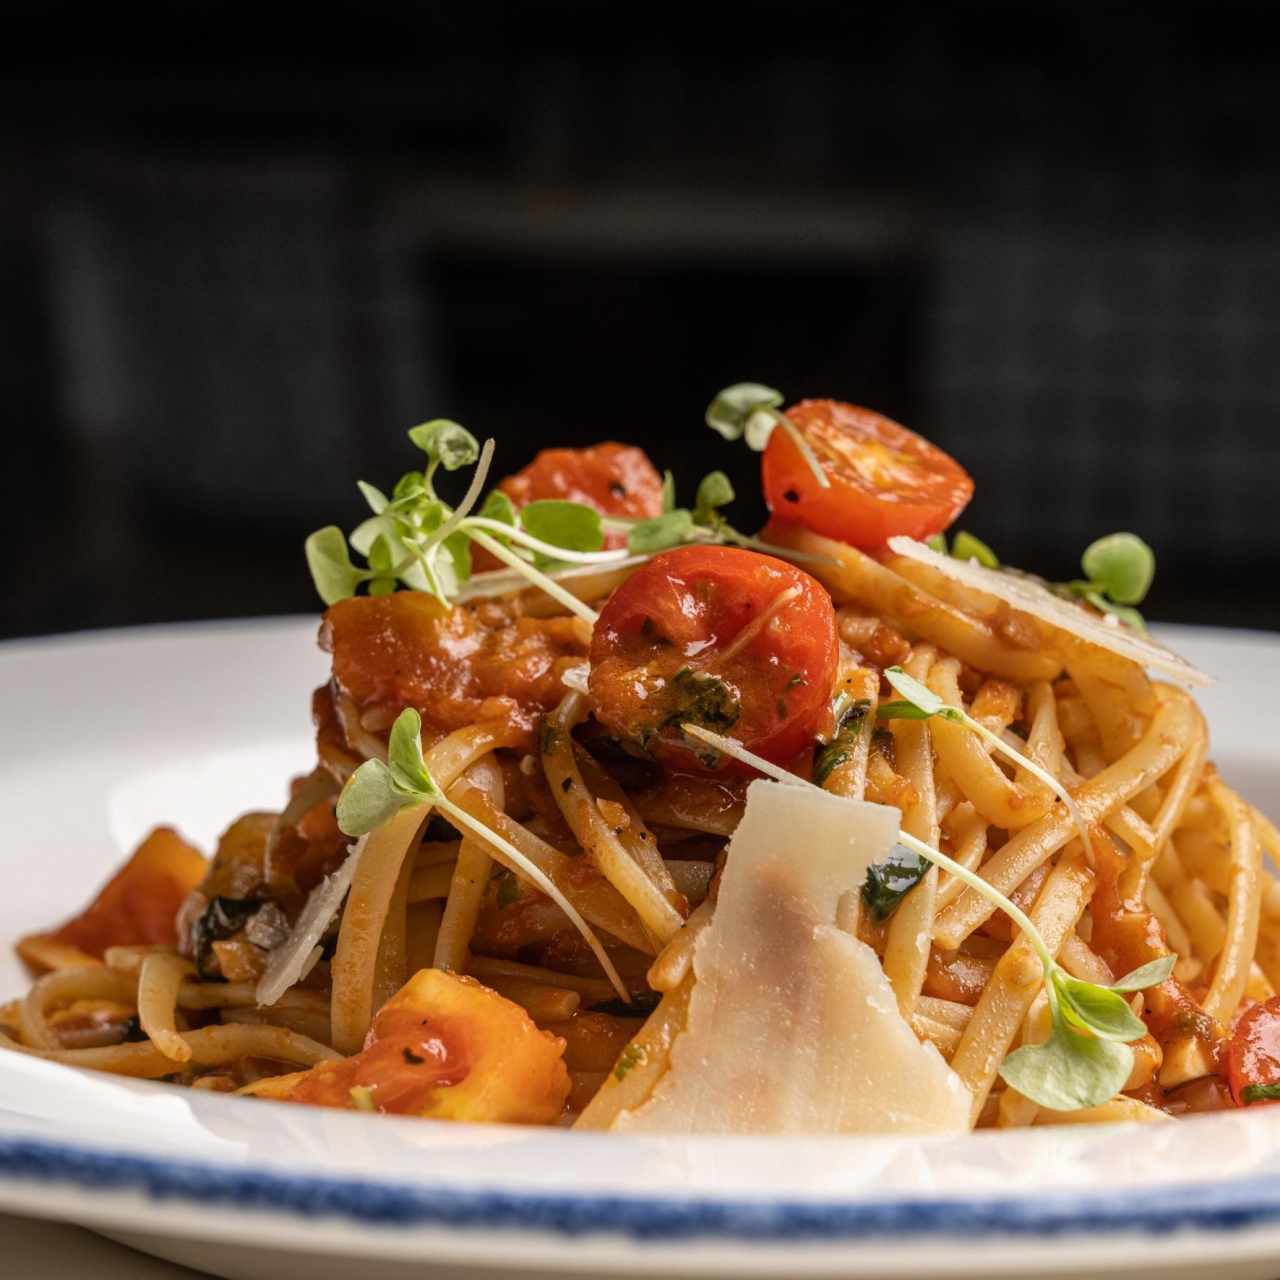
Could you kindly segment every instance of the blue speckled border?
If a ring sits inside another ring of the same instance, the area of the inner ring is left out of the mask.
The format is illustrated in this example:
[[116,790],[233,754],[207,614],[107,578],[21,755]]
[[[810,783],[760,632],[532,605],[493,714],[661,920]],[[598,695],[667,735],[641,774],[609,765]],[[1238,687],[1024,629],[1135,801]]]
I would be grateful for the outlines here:
[[858,1203],[685,1199],[484,1191],[431,1190],[395,1184],[270,1172],[83,1149],[30,1139],[0,1140],[0,1178],[48,1184],[68,1184],[92,1191],[137,1191],[159,1201],[180,1200],[203,1206],[344,1219],[365,1226],[539,1231],[571,1237],[610,1232],[643,1242],[676,1242],[693,1240],[790,1241],[920,1240],[980,1236],[1055,1237],[1079,1231],[1162,1233],[1182,1227],[1221,1232],[1280,1222],[1280,1178],[1250,1179],[1203,1185],[1184,1185],[1125,1195],[1053,1195],[1035,1198],[903,1199]]

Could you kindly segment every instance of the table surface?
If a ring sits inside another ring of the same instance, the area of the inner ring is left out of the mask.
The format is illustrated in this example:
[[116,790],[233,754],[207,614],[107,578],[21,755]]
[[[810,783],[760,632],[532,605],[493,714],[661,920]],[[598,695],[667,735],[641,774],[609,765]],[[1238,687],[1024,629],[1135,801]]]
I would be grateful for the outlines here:
[[61,1223],[0,1214],[0,1236],[5,1264],[5,1275],[15,1280],[65,1280],[69,1276],[91,1277],[95,1280],[199,1280],[204,1274],[142,1254],[97,1235],[83,1228]]

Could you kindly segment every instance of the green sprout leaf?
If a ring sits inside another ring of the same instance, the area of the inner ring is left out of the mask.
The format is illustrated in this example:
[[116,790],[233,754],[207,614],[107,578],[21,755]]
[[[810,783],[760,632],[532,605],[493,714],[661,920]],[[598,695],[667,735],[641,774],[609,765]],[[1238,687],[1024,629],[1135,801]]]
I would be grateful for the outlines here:
[[357,484],[358,489],[365,498],[368,504],[375,515],[380,515],[389,505],[390,501],[380,490],[370,483],[360,480]]
[[735,494],[730,481],[723,471],[716,470],[705,476],[700,483],[696,492],[693,519],[697,525],[713,525],[719,518],[716,510],[734,501]]
[[336,814],[338,826],[346,835],[361,836],[381,826],[403,808],[440,799],[440,793],[427,769],[421,746],[421,717],[415,709],[407,708],[398,716],[391,729],[388,742],[388,763],[375,759],[366,760],[349,778],[338,799]]
[[925,545],[939,555],[948,555],[947,544],[945,534],[940,532],[930,536],[925,541]]
[[1000,1076],[1020,1093],[1039,1105],[1052,1110],[1069,1111],[1101,1105],[1115,1096],[1124,1087],[1132,1068],[1133,1054],[1128,1045],[1074,1031],[1056,1017],[1051,1038],[1042,1045],[1024,1046],[1008,1056],[999,1069]]
[[666,470],[663,475],[662,496],[662,513],[668,513],[674,510],[676,506],[675,480],[672,470]]
[[927,720],[933,717],[934,713],[905,700],[896,700],[886,703],[880,704],[877,709],[877,718],[884,720],[902,719],[907,720]]
[[887,681],[901,697],[924,714],[924,718],[942,713],[947,707],[943,700],[924,685],[912,677],[900,667],[896,666],[887,669],[884,674]]
[[580,552],[592,552],[600,550],[605,542],[600,512],[584,504],[561,500],[539,500],[530,503],[520,511],[520,524],[532,536],[566,550]]
[[430,794],[437,789],[428,772],[421,746],[421,715],[413,708],[407,708],[399,714],[390,731],[388,742],[388,765],[398,784],[407,792],[415,794]]
[[1241,1100],[1247,1105],[1251,1103],[1263,1101],[1272,1101],[1280,1099],[1280,1084],[1274,1084],[1260,1085],[1256,1084],[1247,1086],[1241,1091]]
[[981,565],[989,569],[999,569],[999,560],[988,545],[967,531],[961,530],[954,535],[950,554],[954,558],[961,560],[975,560]]
[[628,535],[628,550],[631,554],[644,555],[652,554],[672,548],[690,540],[696,528],[691,513],[684,509],[677,509],[663,515],[641,521],[630,528]]
[[477,513],[478,516],[514,527],[519,523],[519,518],[514,504],[508,495],[500,489],[495,489],[488,494]]
[[475,437],[465,428],[456,422],[446,419],[435,419],[411,428],[408,433],[409,439],[428,456],[432,466],[441,465],[450,472],[475,463],[479,457],[480,447]]
[[1170,954],[1149,962],[1125,975],[1112,984],[1110,990],[1114,992],[1134,992],[1160,985],[1171,975],[1176,963],[1176,956]]
[[1092,585],[1117,605],[1139,605],[1147,594],[1154,578],[1155,558],[1152,550],[1138,535],[1128,532],[1117,532],[1098,539],[1088,546],[1080,559],[1083,572]]
[[1100,1038],[1124,1042],[1141,1038],[1146,1032],[1145,1024],[1138,1018],[1122,995],[1107,988],[1074,978],[1060,971],[1054,973],[1052,980],[1064,1007],[1070,1010],[1084,1027]]
[[[725,439],[733,441],[743,438],[749,421],[758,410],[777,409],[783,402],[783,396],[779,391],[761,384],[743,382],[724,388],[713,400],[706,410],[705,419],[707,425],[721,434]],[[753,443],[752,448],[763,448]]]
[[1088,590],[1083,593],[1086,600],[1104,613],[1113,616],[1136,631],[1145,634],[1147,630],[1144,618],[1138,610],[1129,606],[1114,603],[1097,591]]
[[317,591],[325,605],[332,605],[355,594],[360,584],[368,578],[368,573],[357,568],[351,561],[345,536],[337,526],[328,526],[311,534],[304,544],[306,559]]
[[339,829],[348,836],[361,836],[383,825],[408,805],[424,802],[429,798],[401,788],[391,770],[380,759],[367,760],[353,773],[344,786],[336,807],[336,818]]

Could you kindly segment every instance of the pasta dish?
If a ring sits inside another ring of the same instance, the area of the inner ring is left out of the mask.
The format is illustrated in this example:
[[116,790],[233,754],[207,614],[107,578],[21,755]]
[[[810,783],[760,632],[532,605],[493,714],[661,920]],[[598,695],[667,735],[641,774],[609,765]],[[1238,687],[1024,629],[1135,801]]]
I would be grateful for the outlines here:
[[495,445],[442,418],[408,432],[419,463],[387,491],[359,482],[370,513],[351,533],[329,526],[305,542],[332,676],[311,698],[317,754],[285,788],[279,810],[237,816],[207,858],[170,826],[157,826],[78,915],[16,941],[33,985],[0,1009],[0,1049],[65,1065],[266,1100],[440,1120],[558,1125],[646,1133],[936,1133],[1057,1123],[1151,1121],[1280,1100],[1280,887],[1263,862],[1280,851],[1277,829],[1222,781],[1210,760],[1206,723],[1188,690],[1210,678],[1149,637],[1139,610],[1154,575],[1154,553],[1135,533],[1106,534],[1083,551],[1080,578],[1056,584],[1004,564],[980,538],[953,527],[974,489],[962,466],[919,435],[869,410],[827,399],[785,404],[772,388],[747,382],[724,389],[705,412],[707,428],[759,452],[769,523],[752,535],[728,522],[734,491],[723,471],[704,476],[687,506],[637,446],[544,449],[526,469],[488,487]]

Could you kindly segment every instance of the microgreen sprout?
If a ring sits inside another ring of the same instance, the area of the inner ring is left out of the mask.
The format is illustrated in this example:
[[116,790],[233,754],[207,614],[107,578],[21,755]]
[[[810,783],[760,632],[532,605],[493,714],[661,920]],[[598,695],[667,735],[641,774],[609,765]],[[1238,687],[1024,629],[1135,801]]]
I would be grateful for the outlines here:
[[940,555],[950,555],[953,559],[966,560],[974,560],[985,568],[996,569],[1000,567],[1000,562],[991,547],[972,534],[964,530],[960,530],[953,536],[950,551],[948,548],[946,535],[940,532],[926,539],[926,545]]
[[[1008,1056],[999,1071],[1004,1080],[1033,1101],[1051,1110],[1074,1110],[1100,1105],[1122,1090],[1132,1068],[1133,1054],[1127,1043],[1144,1035],[1147,1029],[1130,1007],[1124,995],[1164,982],[1175,964],[1174,955],[1159,957],[1106,987],[1076,979],[1061,969],[1031,919],[1013,902],[982,877],[907,832],[899,830],[898,845],[954,875],[1008,915],[1026,937],[1040,961],[1051,1015],[1051,1036],[1045,1044],[1024,1046]],[[784,784],[820,789],[743,747],[740,743],[693,724],[684,724],[682,732]]]
[[887,668],[884,674],[886,679],[903,700],[881,704],[877,711],[878,718],[924,720],[934,717],[964,726],[991,744],[993,748],[1035,777],[1061,800],[1068,812],[1080,837],[1090,864],[1094,863],[1094,852],[1088,827],[1070,793],[1052,774],[1008,744],[1005,740],[959,707],[946,704],[939,696],[909,675],[899,666]]
[[473,834],[499,854],[502,861],[554,901],[581,933],[624,1002],[630,996],[599,939],[571,902],[546,874],[509,841],[448,798],[430,774],[421,748],[421,716],[411,707],[398,715],[389,734],[387,763],[375,758],[366,761],[350,776],[339,797],[336,812],[337,824],[344,834],[359,837],[383,825],[405,807],[429,805],[445,815],[452,824]]
[[797,427],[779,407],[783,402],[784,396],[775,389],[759,384],[747,382],[732,385],[721,390],[711,402],[705,413],[706,424],[731,442],[742,438],[752,450],[761,452],[766,448],[773,431],[779,426],[787,432],[821,487],[830,488],[830,481],[813,451]]
[[[500,591],[531,583],[592,626],[597,613],[554,577],[578,569],[621,567],[684,543],[731,543],[794,559],[814,558],[768,545],[731,528],[719,511],[734,499],[732,485],[722,471],[711,472],[699,485],[693,509],[676,508],[673,476],[668,472],[663,483],[663,515],[643,520],[603,516],[588,504],[556,499],[536,500],[519,509],[502,490],[494,490],[477,506],[495,449],[491,439],[481,447],[473,435],[455,421],[440,419],[410,429],[409,438],[428,457],[424,469],[403,474],[389,496],[365,480],[357,484],[372,513],[347,538],[336,525],[317,530],[305,542],[306,559],[319,595],[328,606],[356,594],[363,585],[374,596],[392,593],[399,584],[430,593],[447,605],[472,578],[472,542],[486,550],[508,568],[493,575]],[[452,471],[473,464],[477,465],[463,500],[453,509],[435,491],[438,470]],[[626,531],[628,547],[605,549],[605,527]],[[349,547],[367,559],[364,568],[352,561]],[[465,594],[482,594],[479,583]]]
[[1155,559],[1152,549],[1138,535],[1128,532],[1118,532],[1099,538],[1087,547],[1081,557],[1081,566],[1085,578],[1057,585],[1056,589],[1064,595],[1082,598],[1104,613],[1140,632],[1146,632],[1145,621],[1136,607],[1146,597],[1154,577]]

